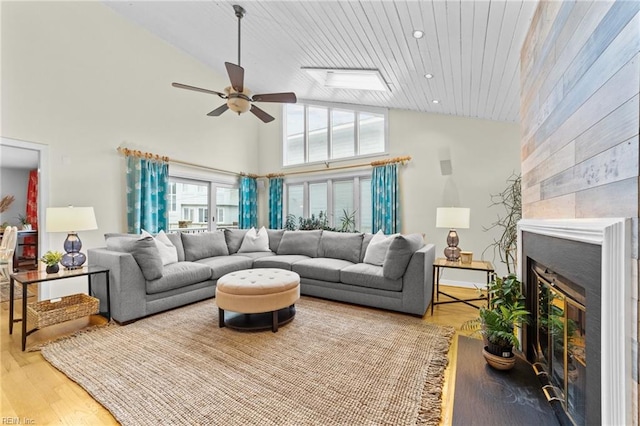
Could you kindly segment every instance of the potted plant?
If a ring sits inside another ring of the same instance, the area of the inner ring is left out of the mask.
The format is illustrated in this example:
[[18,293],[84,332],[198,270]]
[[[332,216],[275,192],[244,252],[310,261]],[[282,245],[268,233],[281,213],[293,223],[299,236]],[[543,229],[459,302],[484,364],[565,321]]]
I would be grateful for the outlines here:
[[19,214],[17,217],[18,220],[21,225],[21,228],[24,230],[31,230],[31,225],[29,221],[26,216],[27,215]]
[[47,251],[41,258],[40,260],[47,265],[46,270],[47,274],[57,273],[59,270],[59,263],[62,259],[63,255],[61,252],[55,251]]
[[520,344],[519,340],[515,333],[517,328],[527,323],[529,312],[525,309],[524,300],[521,287],[521,283],[513,273],[503,279],[495,275],[489,285],[488,295],[489,299],[487,306],[480,309],[478,318],[468,321],[463,325],[463,329],[472,329],[479,332],[483,336],[485,343],[483,354],[488,364],[497,369],[506,370],[512,368],[515,364],[515,356],[512,348],[519,348]]

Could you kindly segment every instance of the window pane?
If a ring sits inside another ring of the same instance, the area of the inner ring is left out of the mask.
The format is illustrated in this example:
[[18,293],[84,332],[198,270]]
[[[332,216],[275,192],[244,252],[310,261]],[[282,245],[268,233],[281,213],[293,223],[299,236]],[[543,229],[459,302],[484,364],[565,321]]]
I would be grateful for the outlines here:
[[[169,229],[174,230],[179,228],[204,229],[208,229],[208,220],[201,220],[206,217],[209,203],[209,190],[210,184],[207,182],[197,183],[175,182],[175,196],[175,209],[169,211]],[[199,214],[202,209],[203,213]]]
[[308,107],[309,145],[309,162],[322,161],[327,160],[328,134],[328,112],[327,108],[315,107]]
[[324,212],[324,214],[327,214],[327,183],[315,183],[313,184],[309,184],[309,197],[310,215],[312,214],[318,217],[320,212]]
[[339,158],[350,157],[354,155],[355,137],[355,113],[351,111],[332,110],[332,158]]
[[292,214],[297,217],[303,217],[303,201],[304,203],[303,195],[304,189],[303,185],[289,185],[287,189],[288,189],[288,200],[287,207],[288,209],[287,214]]
[[360,217],[360,232],[372,232],[372,216],[371,193],[371,179],[360,179],[360,205],[359,209]]
[[384,152],[384,118],[382,115],[367,113],[360,113],[359,124],[359,154],[361,155]]
[[353,181],[338,181],[333,183],[333,226],[337,228],[341,228],[345,214],[348,218],[354,211],[353,198]]
[[286,126],[285,159],[285,165],[297,164],[305,163],[304,152],[304,105],[287,104],[285,108],[286,118]]
[[239,205],[239,189],[237,188],[217,187],[216,192],[216,209],[218,213],[216,218],[216,223],[217,227],[234,228],[238,227]]

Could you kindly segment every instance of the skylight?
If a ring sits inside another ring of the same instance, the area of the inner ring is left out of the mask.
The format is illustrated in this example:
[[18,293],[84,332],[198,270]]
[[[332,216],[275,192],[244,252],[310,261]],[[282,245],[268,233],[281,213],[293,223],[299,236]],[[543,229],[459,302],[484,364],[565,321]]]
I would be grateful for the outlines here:
[[380,91],[388,91],[390,90],[378,69],[341,69],[319,68],[306,68],[301,68],[305,71],[319,83],[325,87],[332,88]]

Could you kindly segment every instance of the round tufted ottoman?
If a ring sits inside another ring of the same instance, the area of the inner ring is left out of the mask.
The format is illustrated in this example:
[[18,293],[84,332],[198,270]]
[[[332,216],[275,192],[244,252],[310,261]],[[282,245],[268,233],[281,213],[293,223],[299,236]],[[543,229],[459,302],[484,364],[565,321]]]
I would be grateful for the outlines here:
[[[216,300],[219,310],[219,326],[245,330],[257,330],[271,328],[273,332],[277,332],[279,326],[290,322],[295,315],[295,308],[294,303],[300,298],[300,278],[297,273],[285,270],[264,268],[238,271],[227,274],[218,279],[216,289]],[[244,315],[229,315],[225,320],[225,310]]]

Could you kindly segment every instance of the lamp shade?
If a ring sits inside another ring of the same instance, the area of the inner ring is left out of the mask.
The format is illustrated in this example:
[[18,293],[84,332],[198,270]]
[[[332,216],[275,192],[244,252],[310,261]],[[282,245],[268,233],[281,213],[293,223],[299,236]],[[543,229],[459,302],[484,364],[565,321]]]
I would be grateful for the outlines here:
[[46,209],[46,232],[71,232],[87,230],[93,230],[98,229],[93,207],[76,207],[71,206],[67,207],[51,207]]
[[470,208],[445,207],[437,208],[436,221],[436,228],[461,229],[467,229],[470,225]]

